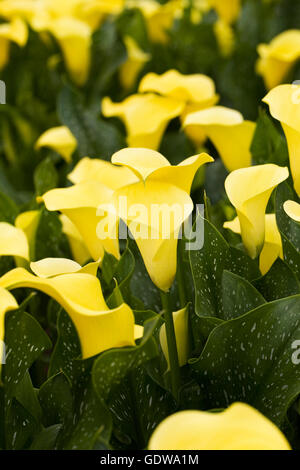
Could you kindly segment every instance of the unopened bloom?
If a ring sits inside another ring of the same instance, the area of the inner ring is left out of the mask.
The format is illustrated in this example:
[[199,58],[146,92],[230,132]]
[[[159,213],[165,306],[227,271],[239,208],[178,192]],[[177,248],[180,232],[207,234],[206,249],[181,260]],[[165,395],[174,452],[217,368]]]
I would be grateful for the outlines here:
[[67,163],[70,163],[73,152],[77,149],[77,141],[67,126],[61,126],[52,128],[44,132],[39,138],[36,143],[36,148],[46,147],[50,148],[62,156]]
[[[265,239],[262,251],[261,251],[259,259],[259,265],[262,275],[265,275],[270,269],[278,257],[283,258],[283,250],[281,237],[277,226],[275,214],[266,214],[265,219]],[[224,228],[232,230],[234,233],[241,234],[241,230],[240,223],[238,217],[231,221],[224,224]]]
[[231,171],[247,167],[251,165],[251,153],[250,149],[255,129],[255,123],[244,119],[241,113],[232,109],[220,106],[215,106],[206,109],[188,114],[184,121],[184,128],[188,130],[192,128],[195,135],[198,129],[200,133],[203,132],[212,142],[218,151],[223,162],[227,169]]
[[300,197],[300,163],[299,159],[300,145],[300,85],[286,85],[280,85],[269,92],[263,101],[269,105],[271,115],[276,119],[280,121],[286,137],[289,151],[290,166],[296,192]]
[[148,446],[149,450],[291,450],[289,443],[279,429],[269,420],[259,412],[250,406],[244,403],[234,403],[229,408],[222,412],[209,412],[188,410],[179,412],[168,417],[157,427],[152,436]]
[[127,129],[127,138],[128,146],[133,147],[146,147],[155,150],[159,148],[163,135],[168,124],[171,120],[179,116],[182,112],[185,104],[175,99],[164,97],[150,93],[148,94],[136,94],[130,96],[120,103],[113,103],[108,96],[102,100],[102,112],[105,117],[111,117],[115,116],[122,119]]
[[275,187],[288,178],[289,174],[288,169],[272,164],[254,166],[234,171],[227,178],[225,182],[225,188],[230,201],[236,209],[240,224],[242,240],[250,256],[254,259],[259,255],[263,247],[265,239],[265,214],[267,205],[270,197]]
[[280,34],[274,38],[272,40],[269,44],[260,44],[258,47],[259,58],[256,67],[257,71],[263,78],[267,89],[271,89],[282,83],[287,76],[289,72],[300,57],[300,30],[289,30]]
[[[188,307],[187,307],[173,313],[173,318],[177,349],[179,365],[181,367],[187,364],[189,352],[189,338],[188,329],[189,325],[188,314]],[[159,337],[162,350],[169,367],[169,356],[167,340],[166,327],[164,323],[161,328]]]
[[[110,310],[106,304],[102,292],[100,282],[96,276],[69,260],[62,260],[49,259],[31,264],[31,269],[39,275],[35,276],[22,268],[17,268],[10,271],[0,278],[0,287],[10,290],[18,288],[30,288],[39,290],[56,300],[66,311],[70,316],[77,330],[81,345],[83,359],[91,357],[113,347],[131,346],[135,344],[134,339],[135,335],[134,316],[129,306],[123,304],[117,308]],[[142,331],[138,329],[138,335]]]

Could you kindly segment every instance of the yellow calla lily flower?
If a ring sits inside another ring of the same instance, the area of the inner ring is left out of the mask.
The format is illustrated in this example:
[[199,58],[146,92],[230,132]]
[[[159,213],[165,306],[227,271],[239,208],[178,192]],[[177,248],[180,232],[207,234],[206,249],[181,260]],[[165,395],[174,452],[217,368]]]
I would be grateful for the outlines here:
[[9,59],[10,43],[13,42],[17,44],[21,47],[25,46],[28,38],[28,29],[25,23],[19,18],[14,18],[10,23],[6,23],[0,24],[0,71],[6,65]]
[[75,18],[62,17],[52,21],[48,28],[58,42],[61,48],[67,68],[74,82],[80,86],[84,85],[88,77],[90,68],[90,53],[92,29],[85,23]]
[[263,77],[267,89],[271,89],[277,86],[283,82],[294,65],[300,56],[300,30],[288,30],[278,35],[268,44],[260,44],[258,47],[258,53],[260,57],[257,62],[256,67],[257,73]]
[[67,259],[63,258],[48,258],[35,262],[31,262],[30,267],[33,273],[40,278],[50,278],[59,275],[63,274],[80,273],[85,273],[90,274],[96,276],[99,265],[99,262],[90,263],[83,267],[78,263],[72,260]]
[[[27,211],[22,213],[18,215],[15,221],[15,226],[24,232],[27,238],[28,243],[29,247],[29,258],[30,260],[34,259],[35,255],[35,243],[36,233],[39,223],[40,219],[41,211],[37,210],[33,210],[31,211]],[[23,264],[17,260],[17,266],[23,266]]]
[[[278,257],[283,258],[283,252],[281,236],[277,226],[275,214],[265,214],[265,239],[263,248],[260,254],[259,263],[260,270],[263,276],[268,272]],[[240,223],[237,216],[235,219],[229,222],[224,223],[224,228],[232,230],[234,233],[241,234],[241,230]]]
[[[201,165],[213,160],[206,153],[187,159],[180,165],[174,167],[158,152],[148,149],[135,149],[129,148],[117,152],[112,158],[113,163],[129,167],[140,179],[140,182],[121,188],[114,193],[115,206],[118,214],[127,224],[136,241],[144,261],[147,270],[154,284],[163,291],[168,292],[173,282],[177,268],[177,251],[178,237],[181,226],[191,213],[193,209],[193,203],[189,194],[195,174]],[[126,201],[126,205],[120,204],[121,197]]]
[[27,239],[25,233],[21,229],[17,228],[10,224],[5,222],[0,222],[0,256],[14,256],[29,260],[29,248]]
[[104,160],[86,157],[81,159],[70,174],[68,175],[68,179],[74,184],[76,184],[93,180],[101,183],[113,190],[115,190],[121,187],[138,181],[137,176],[129,169],[125,167],[121,167],[114,165],[110,162]]
[[263,101],[269,105],[271,115],[276,119],[280,121],[286,137],[289,151],[290,166],[296,192],[300,197],[300,166],[299,162],[300,138],[300,108],[299,104],[300,90],[300,85],[279,85],[279,86],[270,91],[263,100]]
[[96,181],[87,181],[68,188],[56,189],[51,190],[38,199],[44,201],[46,208],[50,211],[59,211],[68,217],[78,230],[92,258],[96,261],[103,258],[105,250],[119,259],[118,228],[118,218],[113,214],[110,215],[111,221],[112,232],[100,239],[97,228],[99,223],[106,218],[106,214],[99,213],[99,207],[104,207],[104,205],[111,205],[113,196],[113,190]]
[[[102,292],[99,280],[93,275],[87,273],[79,272],[56,275],[50,278],[41,278],[31,274],[23,268],[17,268],[0,277],[0,287],[6,288],[10,290],[18,288],[30,288],[39,290],[56,300],[66,311],[70,316],[77,330],[81,345],[83,360],[115,347],[132,346],[135,344],[134,339],[134,317],[132,311],[128,305],[124,304],[117,308],[110,310],[106,304]],[[45,266],[40,265],[39,269],[45,270]],[[56,271],[53,269],[52,274]]]
[[0,376],[1,372],[2,365],[5,361],[5,356],[4,358],[5,350],[4,340],[5,332],[5,314],[10,311],[17,309],[18,305],[14,297],[5,289],[1,287],[0,290]]
[[[189,352],[189,346],[188,325],[189,327],[188,318],[188,308],[186,307],[173,313],[173,318],[177,349],[179,365],[181,367],[187,364]],[[164,323],[160,330],[160,335],[159,335],[161,347],[168,364],[169,369],[170,368],[168,346],[167,342],[166,327]]]
[[235,403],[223,412],[183,411],[174,414],[165,419],[155,430],[150,440],[148,447],[149,450],[292,450],[287,440],[280,430],[274,424],[258,411],[245,403]]
[[294,201],[286,201],[284,204],[284,209],[287,215],[292,219],[297,222],[300,222],[300,204]]
[[221,19],[227,23],[231,24],[237,20],[240,13],[241,7],[241,0],[209,0],[210,6],[215,9],[218,15]]
[[77,141],[67,126],[61,126],[59,127],[51,128],[42,134],[39,138],[36,143],[36,148],[39,149],[42,147],[48,147],[50,148],[62,156],[67,163],[70,163],[73,152],[77,149]]
[[120,103],[114,103],[107,97],[102,100],[102,112],[105,117],[111,117],[116,116],[123,120],[127,130],[127,139],[129,147],[146,147],[155,150],[159,148],[163,135],[168,124],[171,120],[179,116],[182,112],[185,104],[177,100],[152,94],[140,95],[136,94],[130,96]]
[[230,201],[236,209],[240,223],[242,240],[250,256],[254,259],[259,255],[263,247],[265,239],[265,212],[270,197],[275,187],[288,178],[289,174],[289,169],[270,164],[255,166],[234,171],[227,178],[225,182],[225,188]]
[[250,148],[255,130],[255,123],[250,121],[245,121],[241,113],[231,109],[220,106],[216,106],[195,112],[187,115],[183,123],[184,128],[188,130],[192,128],[196,134],[197,128],[204,131],[205,135],[211,140],[218,151],[222,160],[228,171],[233,171],[238,169],[247,167],[251,165],[251,155]]
[[86,247],[83,239],[80,233],[76,227],[71,221],[68,217],[61,213],[59,217],[62,224],[62,228],[63,232],[67,237],[69,242],[73,258],[77,262],[81,265],[85,264],[91,257],[90,253]]
[[121,83],[125,89],[129,90],[135,85],[137,77],[143,68],[146,62],[150,61],[151,55],[143,51],[132,37],[126,36],[124,39],[128,57],[126,62],[121,66],[119,74]]

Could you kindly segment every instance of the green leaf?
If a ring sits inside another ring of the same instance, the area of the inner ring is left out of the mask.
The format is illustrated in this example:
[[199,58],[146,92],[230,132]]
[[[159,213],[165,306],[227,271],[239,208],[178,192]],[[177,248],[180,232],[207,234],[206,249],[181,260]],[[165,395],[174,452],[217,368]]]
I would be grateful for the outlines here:
[[238,317],[248,312],[265,303],[265,300],[261,294],[246,280],[234,274],[224,270],[222,281],[222,295],[224,315],[224,320],[230,320]]
[[5,194],[1,192],[0,193],[0,222],[7,222],[13,224],[19,212],[17,205],[16,205],[12,199]]
[[59,219],[58,214],[54,212],[50,212],[44,209],[41,212],[38,226],[35,237],[35,247],[34,251],[36,260],[44,259],[49,257],[66,258],[72,259],[69,246],[68,241],[65,235],[62,231],[62,225]]
[[37,196],[40,196],[52,189],[57,187],[58,183],[58,175],[56,170],[51,159],[48,157],[43,160],[36,168],[34,175],[34,181],[36,193]]
[[33,442],[30,447],[30,450],[53,450],[55,447],[56,440],[59,433],[61,429],[61,425],[57,424],[59,425],[54,425],[44,429],[36,436]]
[[270,269],[268,273],[264,276],[254,282],[255,287],[258,289],[267,301],[271,301],[278,300],[282,298],[289,297],[300,293],[300,284],[298,279],[294,272],[290,268],[284,261],[278,258]]
[[48,427],[56,424],[67,425],[72,422],[73,413],[73,398],[70,384],[66,377],[63,373],[60,373],[47,380],[42,386],[39,391],[38,397],[43,413],[43,422],[44,426]]
[[236,401],[240,401],[248,403],[259,410],[278,425],[283,426],[288,408],[300,393],[300,367],[293,362],[294,342],[300,338],[300,295],[263,305],[251,312],[241,317],[222,324],[213,331],[199,359],[193,361],[191,366],[197,381],[205,392],[206,398],[206,409],[223,408]]

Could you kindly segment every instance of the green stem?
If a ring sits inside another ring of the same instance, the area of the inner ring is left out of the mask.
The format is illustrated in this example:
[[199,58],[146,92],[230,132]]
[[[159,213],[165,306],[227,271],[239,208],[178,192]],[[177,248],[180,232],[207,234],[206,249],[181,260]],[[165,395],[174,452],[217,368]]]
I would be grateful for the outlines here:
[[161,292],[162,305],[164,310],[164,314],[166,333],[169,359],[171,378],[172,393],[177,400],[178,396],[180,384],[180,370],[178,356],[174,324],[173,318],[173,314],[171,305],[170,292]]

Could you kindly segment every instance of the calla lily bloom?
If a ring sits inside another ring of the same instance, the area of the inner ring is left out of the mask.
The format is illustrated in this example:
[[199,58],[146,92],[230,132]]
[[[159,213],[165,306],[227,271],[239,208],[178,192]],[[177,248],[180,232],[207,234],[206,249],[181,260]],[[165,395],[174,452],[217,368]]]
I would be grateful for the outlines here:
[[184,105],[181,101],[148,93],[144,95],[133,94],[120,103],[114,103],[107,97],[102,100],[102,112],[105,117],[111,117],[116,116],[123,120],[127,130],[127,139],[129,147],[146,147],[155,150],[159,148],[163,135],[168,124],[171,120],[179,116],[183,112]]
[[[188,308],[186,307],[173,313],[173,318],[175,333],[177,349],[179,365],[181,367],[187,364],[189,352],[188,317]],[[169,356],[166,331],[166,327],[164,323],[160,330],[160,342],[163,353],[167,361],[169,368],[170,368],[169,360]]]
[[[176,273],[177,265],[177,248],[179,232],[183,223],[189,216],[193,209],[193,203],[189,194],[194,177],[198,169],[204,164],[213,160],[206,153],[187,159],[179,165],[174,167],[159,153],[148,149],[135,149],[129,148],[117,152],[112,158],[113,163],[129,167],[140,179],[140,182],[121,188],[114,193],[115,204],[119,217],[125,221],[136,241],[151,279],[158,288],[166,292],[170,289]],[[126,205],[119,204],[120,199],[126,200]]]
[[219,17],[224,21],[229,24],[230,24],[236,21],[240,13],[241,5],[241,0],[209,0],[209,3],[211,7],[215,9]]
[[25,46],[28,36],[28,30],[26,24],[19,18],[15,18],[9,23],[4,23],[0,24],[0,71],[6,65],[9,59],[10,43],[13,42],[17,44],[21,47]]
[[[259,263],[260,270],[263,276],[268,272],[278,257],[283,258],[283,252],[281,236],[277,226],[275,214],[266,214],[265,219],[265,239],[263,248],[260,254]],[[224,223],[224,228],[232,230],[234,233],[241,234],[241,230],[240,223],[238,217],[237,217],[232,221]]]
[[150,60],[151,55],[143,51],[132,37],[126,36],[124,39],[128,57],[126,62],[121,66],[119,74],[121,83],[125,89],[129,90],[135,85],[137,77],[143,68],[146,63]]
[[74,18],[64,17],[52,21],[47,29],[51,32],[58,42],[61,48],[67,68],[73,81],[79,86],[84,85],[88,77],[90,68],[90,53],[92,29],[84,22]]
[[288,30],[278,35],[268,44],[260,44],[258,47],[258,51],[260,58],[258,59],[256,67],[257,71],[263,78],[267,89],[271,89],[277,86],[283,82],[294,65],[300,57],[300,30]]
[[174,414],[168,417],[157,427],[152,436],[148,446],[149,450],[292,450],[283,433],[272,422],[255,409],[244,403],[235,403],[223,412],[183,411]]
[[[35,257],[35,247],[36,233],[39,223],[40,219],[41,211],[37,210],[33,210],[31,211],[27,211],[22,213],[18,215],[15,221],[15,226],[24,232],[27,238],[28,244],[29,246],[30,260],[33,260]],[[17,263],[18,267],[21,263]]]
[[204,130],[205,135],[211,140],[218,151],[224,164],[229,171],[233,171],[238,169],[247,167],[251,165],[251,155],[250,148],[255,130],[255,123],[250,121],[245,121],[241,113],[231,109],[220,106],[216,106],[204,110],[195,112],[187,115],[183,123],[184,128],[188,130],[192,128],[196,134],[198,128],[200,132]]
[[0,222],[0,256],[13,256],[22,258],[29,261],[29,248],[27,239],[25,233],[21,229],[17,228],[10,224],[5,222]]
[[5,314],[10,311],[17,309],[18,305],[15,299],[10,292],[5,289],[1,287],[0,290],[0,375],[1,373],[1,369],[2,365],[5,361],[5,356],[4,358],[5,350],[4,340],[5,332]]
[[[131,346],[135,344],[134,339],[135,335],[134,318],[131,308],[124,304],[111,310],[106,305],[98,278],[93,275],[83,272],[74,272],[74,266],[66,261],[60,260],[55,267],[52,260],[36,263],[31,267],[40,273],[51,272],[52,277],[38,277],[21,268],[17,268],[9,272],[0,278],[0,287],[12,290],[18,288],[30,288],[39,290],[56,300],[66,311],[70,316],[77,330],[81,345],[83,359],[87,359],[108,349],[116,347]],[[65,274],[60,274],[62,270],[62,265],[64,265]],[[47,262],[51,264],[47,271]],[[138,329],[138,335],[142,331]]]
[[62,228],[63,232],[67,237],[69,242],[73,258],[77,262],[81,265],[86,263],[91,257],[89,252],[80,233],[76,227],[71,221],[68,217],[63,214],[59,217],[62,224]]
[[292,219],[297,222],[300,222],[300,204],[294,201],[286,201],[284,204],[284,209],[287,215]]
[[61,126],[59,127],[51,128],[42,134],[39,138],[36,143],[36,148],[39,149],[42,147],[48,147],[50,148],[62,156],[67,163],[70,163],[73,152],[77,149],[77,141],[67,126]]
[[258,256],[263,248],[265,240],[265,214],[267,205],[270,197],[275,187],[288,178],[289,174],[288,169],[272,164],[254,166],[234,171],[227,178],[225,182],[225,188],[230,201],[236,209],[240,224],[242,240],[250,256],[254,259]]
[[99,239],[99,233],[97,229],[98,225],[107,215],[103,213],[99,213],[99,206],[111,205],[113,194],[111,189],[96,181],[87,181],[68,188],[56,189],[51,190],[38,199],[44,202],[46,207],[50,211],[59,211],[68,217],[78,230],[92,258],[96,261],[103,258],[105,250],[119,259],[118,228],[118,220],[112,213],[110,216],[112,232]]
[[86,157],[80,160],[73,170],[68,176],[68,179],[74,184],[76,184],[93,180],[101,183],[113,190],[115,190],[121,187],[138,181],[138,177],[129,169],[125,167],[116,166],[109,162],[104,160]]
[[269,105],[271,115],[276,119],[280,121],[286,137],[288,146],[291,171],[294,182],[294,187],[299,197],[300,195],[300,164],[299,160],[300,142],[300,85],[280,85],[269,92],[263,101]]

